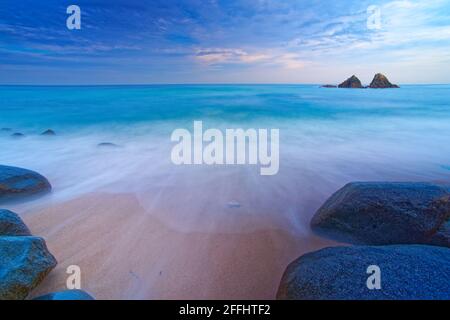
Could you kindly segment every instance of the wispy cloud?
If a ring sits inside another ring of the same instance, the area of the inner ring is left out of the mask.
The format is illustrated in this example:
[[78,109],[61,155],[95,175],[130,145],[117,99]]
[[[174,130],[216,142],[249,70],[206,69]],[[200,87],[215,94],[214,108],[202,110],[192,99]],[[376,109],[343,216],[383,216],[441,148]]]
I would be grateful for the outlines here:
[[203,63],[210,65],[239,64],[267,66],[276,66],[289,69],[299,69],[305,67],[305,61],[301,60],[300,55],[293,53],[279,53],[263,52],[249,53],[242,49],[221,49],[218,48],[214,49],[202,49],[197,51],[196,55],[196,59]]

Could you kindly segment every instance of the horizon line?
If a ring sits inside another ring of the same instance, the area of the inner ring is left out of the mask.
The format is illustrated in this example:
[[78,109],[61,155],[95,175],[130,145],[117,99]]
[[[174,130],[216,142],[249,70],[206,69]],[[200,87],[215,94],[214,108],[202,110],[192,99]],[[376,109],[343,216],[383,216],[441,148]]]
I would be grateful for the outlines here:
[[[325,83],[284,83],[259,83],[255,82],[241,83],[238,82],[234,83],[229,82],[221,83],[220,82],[214,83],[209,83],[195,82],[191,83],[185,82],[187,83],[117,83],[111,84],[103,83],[81,84],[20,84],[22,83],[14,84],[6,84],[0,83],[0,86],[5,87],[34,87],[83,87],[106,86],[169,86],[192,85],[205,85],[203,86],[212,85],[275,85],[315,85],[319,86],[330,85],[337,85],[339,84]],[[420,85],[424,86],[429,85],[450,85],[450,83],[400,83],[399,86],[405,86]]]

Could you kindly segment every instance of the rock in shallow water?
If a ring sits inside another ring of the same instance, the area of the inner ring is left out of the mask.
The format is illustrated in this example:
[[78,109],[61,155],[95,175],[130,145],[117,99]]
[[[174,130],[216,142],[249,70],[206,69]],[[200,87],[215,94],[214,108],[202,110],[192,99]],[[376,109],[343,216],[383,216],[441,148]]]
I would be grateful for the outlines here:
[[33,171],[14,167],[0,165],[0,203],[6,201],[13,200],[48,192],[51,190],[51,186],[47,179],[41,175]]
[[83,290],[66,290],[64,291],[63,291],[52,293],[42,296],[38,297],[32,300],[94,300],[94,298]]
[[30,236],[31,234],[28,228],[16,213],[12,212],[8,210],[0,209],[0,236]]
[[311,222],[312,229],[318,233],[336,240],[356,244],[378,245],[401,244],[426,244],[450,247],[450,241],[448,225],[450,214],[450,193],[447,187],[425,183],[350,183],[330,197],[314,216]]
[[11,136],[11,137],[16,138],[22,138],[26,136],[22,133],[13,133]]
[[[277,295],[277,299],[296,300],[408,300],[446,300],[450,299],[450,249],[442,247],[417,245],[399,245],[395,246],[369,247],[343,247],[329,248],[307,254],[290,264],[283,276]],[[376,265],[380,268],[381,290],[369,290],[367,283],[368,276],[367,268],[372,265]]]
[[42,238],[26,236],[12,237],[6,236],[0,238],[0,300],[9,300],[24,299],[29,295],[30,291],[38,285],[44,278],[57,264],[56,260],[47,249],[45,242]]
[[102,142],[97,145],[97,147],[102,148],[120,148],[120,146],[114,143],[106,142]]
[[47,130],[41,133],[41,135],[46,136],[54,136],[56,135],[55,131],[54,131],[50,129]]

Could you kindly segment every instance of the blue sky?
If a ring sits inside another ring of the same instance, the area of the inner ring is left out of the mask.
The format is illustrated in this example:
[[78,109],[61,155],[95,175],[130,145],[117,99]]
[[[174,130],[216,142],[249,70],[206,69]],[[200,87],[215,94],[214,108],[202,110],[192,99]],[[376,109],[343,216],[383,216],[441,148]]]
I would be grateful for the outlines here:
[[[0,84],[126,84],[149,83],[337,83],[354,74],[358,75],[364,83],[368,83],[376,72],[383,72],[396,83],[450,83],[450,0],[402,0],[398,1],[330,0],[151,0],[2,0],[0,4]],[[78,5],[82,12],[81,30],[67,30],[66,25],[66,8],[72,4]],[[368,7],[372,5],[379,6],[381,14],[381,29],[367,28]]]

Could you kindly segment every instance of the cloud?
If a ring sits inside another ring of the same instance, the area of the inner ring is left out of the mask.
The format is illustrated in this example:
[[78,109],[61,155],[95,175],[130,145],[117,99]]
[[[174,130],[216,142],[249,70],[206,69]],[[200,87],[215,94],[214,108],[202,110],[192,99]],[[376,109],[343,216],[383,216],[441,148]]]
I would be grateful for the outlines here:
[[257,64],[267,66],[277,66],[289,69],[299,69],[304,67],[305,63],[298,54],[292,53],[288,53],[260,52],[250,53],[242,49],[233,49],[216,48],[212,49],[202,49],[197,51],[196,55],[196,59],[203,63],[210,65],[241,64]]
[[380,30],[370,30],[365,28],[367,16],[365,12],[347,16],[337,17],[327,24],[320,22],[322,31],[309,36],[295,38],[287,43],[287,48],[295,48],[302,51],[309,51],[319,55],[331,54],[335,56],[344,56],[349,53],[355,54],[358,52],[363,53],[372,50],[381,50],[385,52],[402,46],[419,47],[431,46],[438,48],[435,42],[450,40],[450,14],[442,8],[449,4],[439,0],[419,1],[404,0],[400,1],[392,1],[380,6],[382,22]]
[[201,62],[209,65],[226,64],[252,64],[264,61],[271,59],[271,56],[263,53],[249,53],[242,49],[231,49],[215,48],[213,49],[203,49],[197,50],[196,57]]

